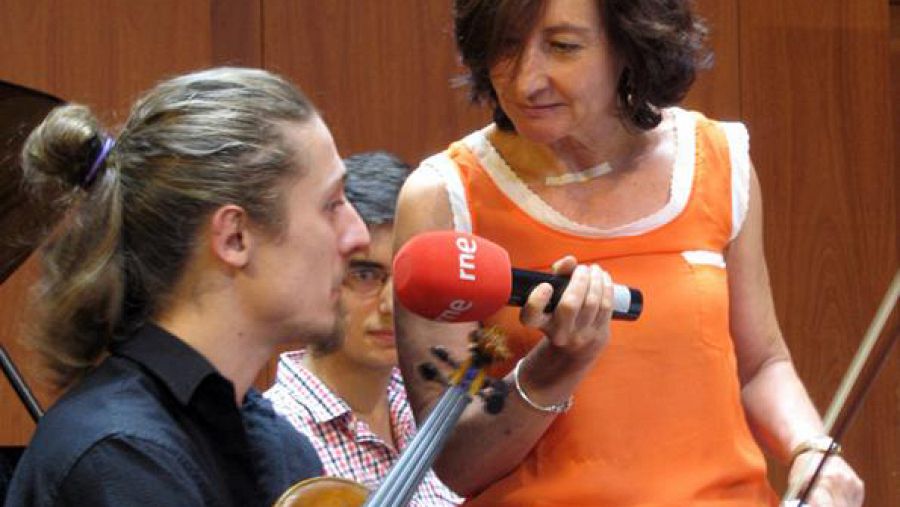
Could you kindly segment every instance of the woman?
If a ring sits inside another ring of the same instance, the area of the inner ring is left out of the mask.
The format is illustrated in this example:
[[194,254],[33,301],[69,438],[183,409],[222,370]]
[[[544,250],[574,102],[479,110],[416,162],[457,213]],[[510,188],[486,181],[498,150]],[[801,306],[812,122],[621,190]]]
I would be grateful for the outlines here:
[[[823,426],[794,370],[774,315],[762,245],[762,220],[759,187],[749,159],[746,131],[742,125],[718,123],[674,106],[687,91],[703,58],[703,29],[685,1],[614,0],[456,0],[456,41],[470,73],[473,98],[493,105],[495,122],[424,162],[406,184],[400,198],[395,246],[424,230],[453,228],[475,232],[506,247],[516,267],[572,273],[572,281],[553,315],[541,313],[552,288],[536,288],[520,315],[507,308],[485,322],[505,329],[517,357],[508,380],[517,396],[494,421],[470,409],[437,464],[438,475],[475,505],[569,505],[636,506],[713,503],[717,505],[772,505],[777,499],[766,481],[766,465],[758,444],[791,467],[792,480],[803,480],[801,469],[822,450]],[[421,418],[438,395],[411,372],[435,341],[460,350],[469,327],[428,322],[397,308],[400,355],[414,407]],[[841,458],[832,460],[812,497],[812,505],[860,505],[863,484]],[[636,323],[609,323],[608,278],[595,262],[619,282],[643,289],[647,305]]]
[[159,84],[137,103],[116,140],[106,134],[88,107],[71,105],[56,109],[30,136],[22,153],[26,181],[37,188],[63,189],[72,208],[44,251],[42,278],[38,286],[32,340],[65,393],[43,417],[11,483],[5,505],[212,505],[221,506],[270,505],[291,483],[322,472],[313,448],[252,387],[252,382],[280,344],[300,338],[307,343],[330,340],[336,331],[340,286],[349,257],[367,245],[367,229],[342,194],[344,169],[328,130],[309,101],[285,80],[262,70],[223,68],[183,75]]

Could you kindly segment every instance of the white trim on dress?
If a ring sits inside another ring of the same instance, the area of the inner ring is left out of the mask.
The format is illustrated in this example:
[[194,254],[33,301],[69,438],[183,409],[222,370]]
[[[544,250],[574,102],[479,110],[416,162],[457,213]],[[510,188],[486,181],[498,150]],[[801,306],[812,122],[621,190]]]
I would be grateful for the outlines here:
[[734,240],[740,232],[748,211],[749,201],[750,174],[749,137],[747,129],[742,123],[736,122],[719,122],[728,142],[731,169],[732,209],[732,228],[730,241]]
[[462,141],[478,159],[484,169],[504,194],[527,214],[536,220],[552,228],[567,233],[590,237],[636,236],[660,227],[670,222],[682,212],[688,203],[695,171],[696,147],[696,115],[679,108],[669,108],[674,120],[676,152],[671,179],[669,200],[662,208],[647,216],[624,225],[609,229],[602,229],[575,222],[558,212],[530,189],[509,166],[487,138],[487,128],[477,131],[465,137]]
[[725,269],[726,265],[724,257],[722,253],[708,250],[694,250],[692,251],[683,251],[682,254],[683,258],[690,264],[695,265],[707,265]]
[[459,232],[472,233],[472,225],[471,216],[468,208],[465,190],[458,170],[456,165],[445,151],[428,158],[421,163],[419,170],[430,170],[443,181],[447,192],[455,231]]

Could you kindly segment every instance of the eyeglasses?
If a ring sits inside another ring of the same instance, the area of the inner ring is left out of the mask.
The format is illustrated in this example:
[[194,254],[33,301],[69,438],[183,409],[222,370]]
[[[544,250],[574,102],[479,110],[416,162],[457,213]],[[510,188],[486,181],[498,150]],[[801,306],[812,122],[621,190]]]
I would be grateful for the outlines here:
[[391,277],[391,273],[380,263],[362,260],[352,260],[349,266],[344,279],[344,285],[358,294],[366,296],[372,296],[378,294],[384,287]]

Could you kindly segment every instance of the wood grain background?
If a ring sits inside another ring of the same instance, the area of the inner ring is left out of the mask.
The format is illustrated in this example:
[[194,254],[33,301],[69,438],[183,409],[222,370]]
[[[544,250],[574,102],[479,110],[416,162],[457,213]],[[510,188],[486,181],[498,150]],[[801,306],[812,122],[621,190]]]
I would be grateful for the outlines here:
[[[817,405],[824,412],[898,264],[897,194],[900,187],[897,151],[900,141],[900,5],[886,0],[699,0],[698,9],[709,21],[716,66],[700,77],[686,103],[714,118],[743,120],[751,132],[751,152],[760,177],[764,197],[766,250],[778,314],[800,373]],[[414,163],[486,122],[487,112],[468,104],[465,91],[450,84],[461,72],[452,44],[449,2],[439,0],[0,0],[0,78],[46,91],[96,108],[112,127],[125,119],[129,104],[152,83],[178,72],[215,65],[259,66],[279,72],[300,85],[320,108],[343,154],[386,147]],[[893,506],[900,497],[898,427],[900,423],[900,367],[895,350],[845,439],[846,455],[867,482],[868,506]],[[27,289],[37,272],[31,261],[0,288],[0,338],[47,406],[54,396],[39,387],[32,356],[18,343]],[[0,446],[25,444],[34,428],[6,382],[0,380]],[[772,478],[780,488],[783,471],[773,466]],[[260,378],[260,386],[272,380],[272,365]]]

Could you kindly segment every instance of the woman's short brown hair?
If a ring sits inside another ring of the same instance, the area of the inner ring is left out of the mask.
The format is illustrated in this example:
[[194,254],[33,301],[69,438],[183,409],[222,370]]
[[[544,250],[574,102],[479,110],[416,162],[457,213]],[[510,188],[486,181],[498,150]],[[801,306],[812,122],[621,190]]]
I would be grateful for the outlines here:
[[[661,120],[660,109],[681,102],[694,80],[698,69],[708,66],[711,58],[704,45],[706,30],[703,21],[693,14],[689,0],[597,0],[602,23],[614,49],[622,60],[623,70],[618,82],[617,93],[623,119],[638,128],[648,130],[654,128]],[[494,107],[494,120],[502,130],[514,130],[514,126],[499,105],[490,78],[490,67],[500,59],[519,53],[521,37],[510,37],[511,33],[527,34],[535,27],[546,6],[546,0],[454,0],[455,40],[463,61],[469,71],[470,94],[473,102],[487,102]]]

